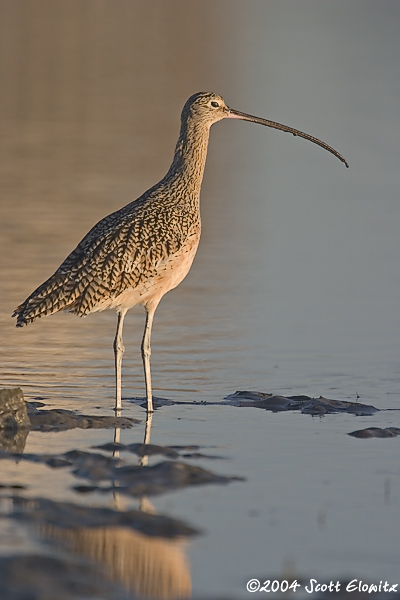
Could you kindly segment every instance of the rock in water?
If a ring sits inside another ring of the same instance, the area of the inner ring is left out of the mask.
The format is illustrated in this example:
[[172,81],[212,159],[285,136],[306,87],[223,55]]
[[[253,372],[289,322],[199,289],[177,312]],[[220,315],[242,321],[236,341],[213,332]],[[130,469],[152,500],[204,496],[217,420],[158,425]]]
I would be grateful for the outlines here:
[[21,428],[30,428],[30,421],[28,417],[26,405],[21,388],[12,388],[10,389],[4,389],[0,390],[0,430],[7,429],[15,430]]
[[16,388],[4,389],[0,390],[0,450],[19,453],[23,452],[27,435],[30,427],[30,421],[27,412],[26,404],[21,389]]

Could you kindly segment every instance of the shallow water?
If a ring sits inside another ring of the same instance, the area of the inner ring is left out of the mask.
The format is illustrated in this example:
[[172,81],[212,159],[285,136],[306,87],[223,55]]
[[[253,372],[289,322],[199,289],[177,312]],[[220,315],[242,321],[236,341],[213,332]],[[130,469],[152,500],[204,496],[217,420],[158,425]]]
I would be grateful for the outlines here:
[[[186,281],[163,299],[156,313],[152,344],[152,366],[155,394],[179,402],[155,411],[150,442],[162,445],[193,445],[221,459],[187,459],[188,463],[222,475],[245,478],[225,485],[191,487],[150,498],[154,512],[181,520],[203,533],[180,544],[176,560],[193,597],[246,597],[245,584],[251,578],[357,579],[398,582],[400,479],[398,446],[400,439],[355,439],[346,434],[361,428],[400,426],[399,207],[399,8],[397,2],[317,1],[258,2],[214,1],[212,20],[197,3],[159,2],[156,23],[146,3],[88,3],[89,13],[79,4],[41,3],[41,14],[25,3],[3,5],[1,71],[11,85],[2,87],[0,243],[1,279],[0,325],[2,333],[0,373],[2,387],[21,387],[27,400],[38,397],[50,408],[62,408],[97,415],[113,414],[113,339],[117,317],[110,311],[80,320],[69,314],[55,315],[18,331],[9,317],[13,308],[54,271],[96,221],[136,197],[165,174],[172,156],[182,104],[191,93],[203,88],[221,92],[232,107],[291,125],[323,139],[343,153],[351,165],[348,171],[331,155],[305,141],[247,123],[225,122],[213,126],[202,196],[203,233],[198,254]],[[71,489],[80,482],[70,471],[27,462],[0,461],[0,484],[22,484],[20,496],[126,509],[138,508],[138,500],[115,494],[79,494]],[[273,413],[259,409],[217,405],[227,394],[246,389],[279,394],[321,396],[373,405],[382,410],[371,417],[336,414],[317,418],[295,412]],[[146,413],[132,398],[144,395],[139,347],[145,318],[139,307],[125,318],[123,384],[124,416],[140,419],[142,423],[120,433],[123,444],[143,441]],[[114,430],[73,430],[56,433],[29,432],[24,452],[61,454],[73,449],[84,450],[114,440]],[[48,551],[48,536],[26,524],[2,519],[1,554]],[[8,488],[3,490],[2,511],[11,511]],[[128,554],[137,543],[119,534]],[[194,24],[189,46],[186,32],[188,23]],[[124,460],[137,465],[137,457],[123,455]]]

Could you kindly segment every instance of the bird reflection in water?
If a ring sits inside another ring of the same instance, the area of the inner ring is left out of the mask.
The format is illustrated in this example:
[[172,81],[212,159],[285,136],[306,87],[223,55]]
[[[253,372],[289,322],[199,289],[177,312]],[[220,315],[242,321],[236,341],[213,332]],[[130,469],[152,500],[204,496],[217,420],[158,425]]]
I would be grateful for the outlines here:
[[[161,531],[159,536],[147,535],[127,527],[77,527],[63,528],[52,525],[44,525],[40,527],[42,533],[64,544],[74,553],[91,560],[114,581],[121,584],[129,591],[144,599],[162,600],[191,598],[191,577],[189,565],[185,550],[189,539],[184,535],[174,538],[163,537]],[[124,501],[118,490],[118,482],[113,482],[113,508],[121,511],[125,510]],[[139,510],[144,513],[156,514],[153,506],[147,497],[143,496],[139,501]],[[152,413],[147,413],[144,441],[145,445],[150,443]],[[148,463],[148,455],[144,454],[139,460],[139,464],[145,468]],[[116,428],[114,434],[114,442],[118,444],[120,440],[120,428]],[[116,447],[112,454],[117,458],[120,452]]]

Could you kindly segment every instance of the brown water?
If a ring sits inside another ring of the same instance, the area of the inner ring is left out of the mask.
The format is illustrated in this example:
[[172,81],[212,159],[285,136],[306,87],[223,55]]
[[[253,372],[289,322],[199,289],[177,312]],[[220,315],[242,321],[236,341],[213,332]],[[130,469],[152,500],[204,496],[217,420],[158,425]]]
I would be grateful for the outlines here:
[[[246,581],[284,576],[323,580],[351,578],[399,582],[399,515],[400,500],[399,439],[358,440],[346,435],[363,427],[399,427],[400,366],[399,269],[399,119],[400,11],[397,2],[286,0],[282,2],[240,1],[67,2],[0,2],[0,150],[1,386],[22,388],[26,398],[43,397],[48,407],[109,415],[113,404],[113,337],[117,319],[111,310],[80,320],[69,314],[55,315],[18,331],[9,316],[16,305],[50,275],[96,221],[135,198],[164,175],[172,157],[182,105],[189,95],[204,88],[221,93],[231,107],[288,124],[317,136],[341,151],[350,163],[349,171],[325,151],[302,140],[247,123],[225,121],[213,127],[202,197],[203,234],[198,254],[186,281],[163,299],[156,314],[152,344],[152,370],[156,395],[190,404],[163,407],[153,416],[153,444],[195,444],[226,459],[194,462],[217,473],[245,477],[247,481],[171,492],[151,500],[155,512],[178,518],[203,531],[202,535],[178,547],[176,562],[193,597],[247,597]],[[364,402],[385,410],[371,417],[331,415],[318,419],[296,413],[272,413],[256,409],[198,405],[218,401],[240,388],[290,395],[301,394]],[[97,495],[80,496],[70,488],[77,483],[72,474],[37,464],[1,462],[0,483],[28,485],[24,494],[88,504],[115,505],[115,498]],[[144,419],[143,409],[127,400],[144,394],[139,348],[144,322],[140,307],[129,312],[125,322],[123,383],[124,415]],[[114,432],[74,430],[62,433],[29,433],[24,452],[62,452],[112,441]],[[27,527],[8,523],[0,541],[3,555],[41,548],[40,536]],[[122,443],[142,442],[144,425],[121,433]],[[138,544],[120,531],[120,544],[130,549]],[[126,497],[116,503],[121,510],[138,505]]]

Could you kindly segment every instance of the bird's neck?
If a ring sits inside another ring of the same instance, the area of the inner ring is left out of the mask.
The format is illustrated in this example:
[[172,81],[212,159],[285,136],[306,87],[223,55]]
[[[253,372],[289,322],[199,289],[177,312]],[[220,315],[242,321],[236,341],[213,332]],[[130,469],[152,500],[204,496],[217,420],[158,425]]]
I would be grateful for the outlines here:
[[209,127],[203,123],[194,123],[190,121],[185,121],[182,124],[179,138],[175,150],[173,161],[167,174],[166,178],[172,179],[184,185],[185,195],[190,195],[198,198],[203,177],[206,160],[209,137]]

